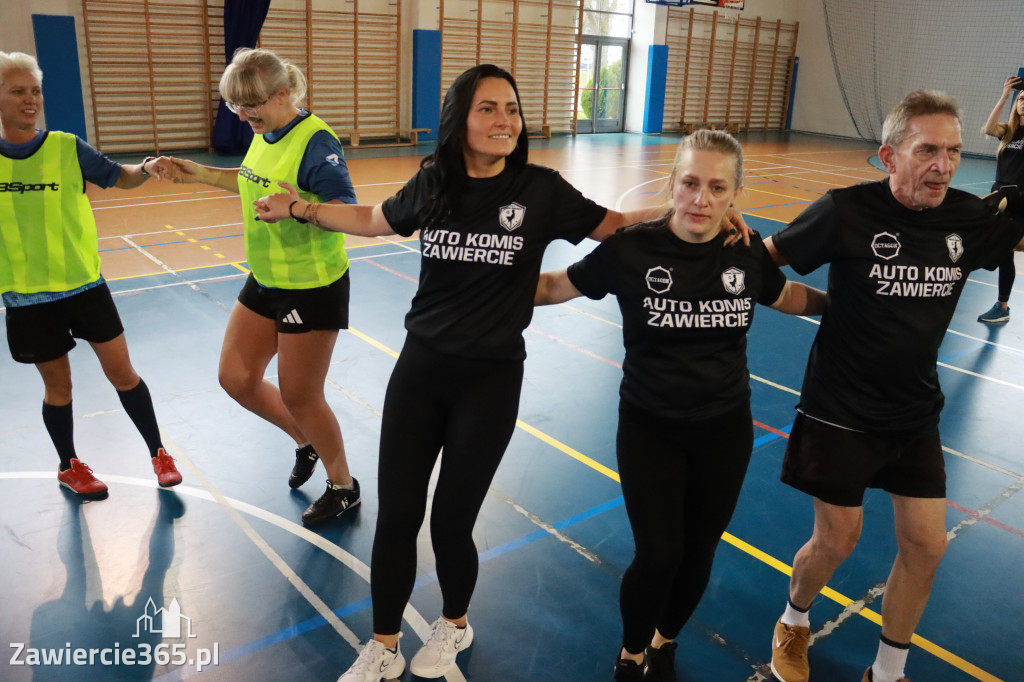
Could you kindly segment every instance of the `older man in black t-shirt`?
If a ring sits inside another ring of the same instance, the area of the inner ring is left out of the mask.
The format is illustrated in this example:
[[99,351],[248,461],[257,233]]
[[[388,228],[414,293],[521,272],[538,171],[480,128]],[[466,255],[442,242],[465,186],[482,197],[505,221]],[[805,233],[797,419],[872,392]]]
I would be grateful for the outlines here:
[[813,600],[854,547],[862,530],[862,495],[868,486],[887,490],[893,501],[898,553],[888,580],[882,606],[883,627],[877,658],[861,679],[873,682],[902,681],[909,643],[928,598],[935,571],[945,551],[945,471],[937,424],[944,400],[935,366],[939,347],[969,273],[978,268],[994,269],[1012,248],[1024,249],[1024,225],[992,213],[979,197],[948,187],[960,161],[962,120],[956,102],[943,94],[917,91],[907,96],[885,119],[879,157],[890,178],[831,191],[811,205],[786,228],[765,242],[778,263],[789,263],[801,275],[829,263],[828,306],[811,350],[798,409],[783,464],[782,481],[814,497],[815,523],[812,537],[795,556],[787,609],[775,627],[771,668],[781,682],[806,682],[808,676],[809,609]]

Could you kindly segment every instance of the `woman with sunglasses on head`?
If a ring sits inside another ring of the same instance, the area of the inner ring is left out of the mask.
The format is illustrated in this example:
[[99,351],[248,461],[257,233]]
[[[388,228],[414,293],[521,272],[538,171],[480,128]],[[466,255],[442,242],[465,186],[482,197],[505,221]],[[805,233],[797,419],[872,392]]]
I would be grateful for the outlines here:
[[[326,123],[298,105],[306,93],[306,80],[300,70],[267,49],[239,49],[221,77],[219,89],[228,107],[251,126],[255,136],[240,168],[219,168],[175,158],[183,182],[201,182],[241,194],[246,258],[251,271],[230,314],[221,353],[219,373],[220,384],[239,404],[285,431],[298,445],[289,485],[295,489],[310,479],[318,458],[322,460],[328,477],[326,492],[306,509],[301,518],[307,526],[333,519],[360,502],[358,483],[349,472],[340,426],[324,395],[324,384],[339,330],[348,327],[349,277],[344,235],[312,229],[293,219],[271,224],[257,220],[252,203],[282,180],[297,186],[303,199],[339,203],[356,201],[340,142]],[[278,360],[279,387],[264,379],[265,370],[276,353]]]
[[428,678],[442,677],[455,666],[456,655],[474,641],[466,616],[477,578],[478,557],[471,533],[490,484],[515,428],[525,360],[523,332],[532,315],[533,299],[545,247],[558,238],[578,243],[586,237],[601,240],[626,224],[657,215],[662,209],[646,209],[625,214],[603,208],[585,197],[555,171],[528,163],[528,140],[515,81],[508,72],[494,65],[478,65],[461,74],[447,91],[441,110],[437,148],[421,162],[421,170],[395,195],[376,206],[338,206],[310,203],[293,192],[265,197],[255,205],[261,220],[276,220],[296,216],[328,230],[368,236],[421,233],[421,279],[406,320],[407,338],[388,384],[383,411],[378,483],[379,509],[371,563],[374,634],[342,681],[368,682],[399,677],[406,666],[398,645],[402,615],[413,589],[417,569],[416,538],[425,515],[430,475],[440,452],[441,466],[432,504],[430,530],[443,606],[430,638],[410,662],[413,674]]
[[656,220],[622,229],[569,269],[541,274],[535,301],[539,305],[559,303],[584,295],[595,300],[613,293],[622,312],[625,356],[621,386],[616,452],[625,505],[637,551],[623,577],[619,596],[624,640],[613,671],[616,682],[675,682],[675,640],[699,602],[708,583],[715,550],[735,508],[751,454],[753,438],[745,339],[758,303],[795,315],[817,315],[824,311],[825,293],[787,279],[755,234],[748,245],[724,249],[723,220],[741,190],[743,161],[741,145],[724,131],[698,130],[680,143],[668,185],[673,208]]

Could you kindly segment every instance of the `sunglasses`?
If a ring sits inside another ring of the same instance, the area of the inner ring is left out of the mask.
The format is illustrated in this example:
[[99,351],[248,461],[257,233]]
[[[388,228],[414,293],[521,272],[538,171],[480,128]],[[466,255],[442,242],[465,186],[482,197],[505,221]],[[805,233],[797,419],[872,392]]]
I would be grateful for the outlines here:
[[253,105],[242,105],[229,101],[225,101],[225,105],[229,110],[237,115],[240,114],[244,114],[250,117],[255,117],[259,109],[269,101],[269,98],[261,103]]

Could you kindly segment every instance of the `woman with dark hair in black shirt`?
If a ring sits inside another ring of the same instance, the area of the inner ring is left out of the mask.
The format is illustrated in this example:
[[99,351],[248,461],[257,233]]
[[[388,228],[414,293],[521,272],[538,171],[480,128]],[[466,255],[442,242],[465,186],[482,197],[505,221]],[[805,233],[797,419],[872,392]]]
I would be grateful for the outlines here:
[[673,209],[659,219],[620,230],[569,269],[541,274],[536,297],[537,305],[558,303],[583,295],[597,300],[614,293],[622,313],[625,350],[616,449],[625,506],[635,540],[635,557],[621,580],[620,605],[623,621],[623,645],[614,669],[615,681],[674,680],[675,639],[695,609],[709,581],[716,546],[734,511],[751,454],[753,438],[745,339],[758,302],[789,314],[820,315],[825,305],[824,292],[787,280],[755,233],[749,245],[723,249],[722,221],[742,186],[742,149],[736,140],[723,131],[699,130],[681,142],[669,183]]
[[478,65],[461,74],[445,94],[436,148],[421,164],[421,169],[396,195],[375,206],[316,204],[301,200],[292,190],[258,200],[255,208],[264,221],[294,216],[328,230],[367,236],[420,234],[422,257],[420,283],[406,319],[407,338],[388,385],[383,412],[378,491],[380,505],[372,555],[371,576],[375,636],[341,680],[367,682],[400,676],[405,664],[397,645],[402,615],[413,589],[416,570],[416,537],[424,517],[430,476],[439,452],[444,452],[432,504],[431,537],[443,603],[442,615],[434,622],[432,636],[411,662],[412,672],[421,677],[440,678],[455,665],[455,655],[470,645],[474,634],[465,617],[477,578],[478,558],[471,532],[492,478],[515,428],[526,351],[522,331],[529,322],[544,248],[556,238],[578,243],[585,237],[601,240],[624,225],[656,216],[662,208],[624,214],[603,208],[581,194],[553,170],[527,163],[528,140],[515,81],[507,71],[492,65]]

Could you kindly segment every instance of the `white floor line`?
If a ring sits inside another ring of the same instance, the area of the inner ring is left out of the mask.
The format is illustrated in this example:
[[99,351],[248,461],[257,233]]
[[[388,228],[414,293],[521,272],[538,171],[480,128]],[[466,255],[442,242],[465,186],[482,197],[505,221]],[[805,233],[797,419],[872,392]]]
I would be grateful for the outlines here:
[[598,564],[603,563],[596,554],[557,529],[532,512],[526,509],[510,498],[493,487],[488,492],[501,500],[536,526],[569,547],[591,563]]
[[[944,446],[941,447],[945,452],[991,470],[1019,479],[1022,475]],[[939,362],[938,366],[972,376],[983,380],[990,381],[1013,388],[1024,390],[1024,386],[980,374]],[[564,302],[560,306],[614,327],[621,328],[621,324],[575,307]],[[800,391],[753,374],[749,374],[751,379],[796,396],[800,396]],[[1023,351],[950,330],[951,333],[984,343],[1016,352]],[[820,324],[819,320],[802,316],[796,316],[800,319],[815,324]]]
[[[224,227],[243,227],[243,222],[233,222],[231,223],[186,227],[181,228],[173,227],[163,230],[130,234],[129,237],[135,238],[154,235],[158,234],[169,235],[176,232],[181,232],[196,231]],[[99,241],[121,239],[121,235],[114,235],[110,236],[103,236],[99,237]],[[227,237],[232,237],[232,234]]]
[[[261,508],[221,494],[182,452],[178,446],[164,436],[168,450],[176,460],[185,465],[189,472],[203,487],[181,484],[172,488],[173,492],[217,503],[267,557],[289,582],[305,597],[309,598],[300,586],[304,586],[314,600],[309,602],[357,652],[360,648],[358,637],[327,607],[251,526],[240,514],[245,514],[259,519],[296,536],[330,555],[368,583],[370,579],[370,567],[339,546],[298,524]],[[412,605],[407,605],[402,617],[424,643],[431,635],[430,625]],[[106,482],[152,488],[158,487],[154,480],[101,472],[96,472],[97,477]],[[33,479],[54,479],[54,472],[0,472],[0,480]],[[466,682],[462,672],[456,668],[445,677],[451,682]],[[316,602],[321,603],[327,614],[318,608]]]
[[237,202],[239,200],[237,194],[225,194],[224,196],[193,198],[176,200],[147,202],[115,206],[93,207],[93,212],[109,210],[129,210],[144,206],[165,205],[177,203],[191,203],[200,201],[223,200],[232,199]]
[[[268,544],[238,512],[243,511],[296,535],[326,552],[369,583],[370,579],[370,568],[344,549],[307,529],[261,508],[223,496],[172,440],[164,436],[165,445],[174,458],[184,464],[212,498],[221,506],[250,539],[282,574],[334,629],[358,652],[362,647],[359,639]],[[423,643],[431,636],[431,626],[411,604],[407,604],[402,616]],[[451,682],[466,682],[464,675],[457,667],[444,677]]]
[[215,304],[217,306],[225,310],[229,309],[228,305],[204,291],[191,280],[186,278],[145,249],[136,244],[128,236],[122,236],[121,239],[163,270],[176,278],[189,287],[194,291]]
[[[143,198],[148,199],[158,197],[193,196],[203,194],[221,193],[226,190],[214,189],[212,190],[204,190],[188,192],[182,192],[154,195],[149,195]],[[136,205],[131,203],[131,197],[122,197],[107,199],[90,199],[90,203],[95,207],[96,204],[109,203],[117,203],[122,207],[130,207]]]
[[[164,436],[165,445],[176,461],[183,463],[192,476],[282,575],[327,622],[338,634],[356,650],[360,649],[360,640],[299,576],[239,512],[238,508],[223,495],[205,476],[173,441]],[[364,576],[361,571],[356,571],[369,582],[369,572],[367,567],[360,562],[362,569],[366,569]],[[348,555],[352,560],[351,564],[355,563],[355,558]],[[352,567],[349,562],[342,561],[348,566]]]
[[[951,329],[947,329],[947,333],[965,338],[990,346],[1016,353],[1020,353],[1024,354],[1024,349],[1019,348],[1012,346],[998,343],[962,332]],[[986,284],[984,283],[977,282],[980,284]]]

